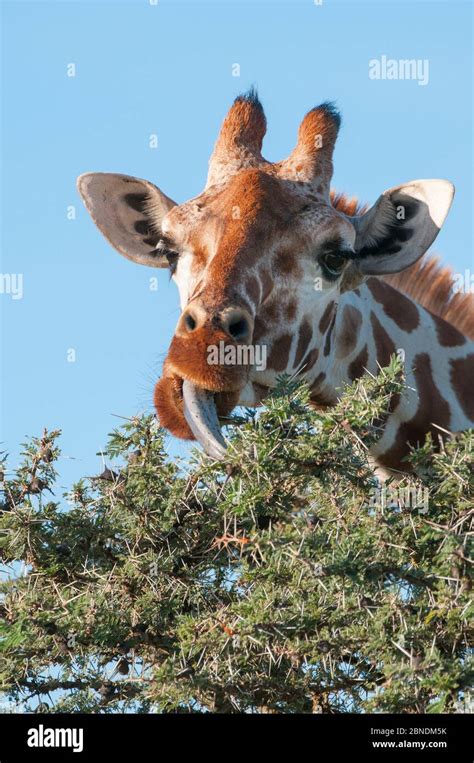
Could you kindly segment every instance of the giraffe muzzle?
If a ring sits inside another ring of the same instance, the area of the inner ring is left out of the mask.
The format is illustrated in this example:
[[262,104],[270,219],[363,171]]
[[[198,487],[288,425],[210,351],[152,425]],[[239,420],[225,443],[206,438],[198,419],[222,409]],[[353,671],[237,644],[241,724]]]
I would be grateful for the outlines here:
[[249,375],[254,363],[253,356],[250,352],[254,326],[254,319],[247,309],[236,304],[211,308],[196,300],[187,306],[180,317],[165,363],[166,369],[164,376],[157,384],[155,392],[155,404],[161,424],[171,432],[187,439],[196,439],[208,455],[217,459],[223,459],[227,446],[220,429],[219,415],[227,416],[238,401],[241,391],[248,382]]
[[245,309],[235,306],[231,306],[221,310],[206,310],[201,304],[191,303],[183,312],[178,323],[176,331],[177,336],[188,337],[194,334],[207,324],[215,331],[223,332],[227,340],[244,344],[250,342],[253,333],[254,321],[250,313]]

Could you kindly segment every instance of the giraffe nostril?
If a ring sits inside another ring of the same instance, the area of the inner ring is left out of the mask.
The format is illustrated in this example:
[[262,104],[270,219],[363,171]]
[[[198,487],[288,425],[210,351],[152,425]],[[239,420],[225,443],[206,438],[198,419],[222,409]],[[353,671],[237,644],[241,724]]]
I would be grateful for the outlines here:
[[248,322],[244,317],[233,321],[229,324],[228,329],[229,334],[231,335],[233,339],[238,340],[248,336],[249,332],[249,327]]
[[190,332],[194,331],[196,327],[196,321],[192,315],[190,314],[192,313],[187,313],[184,317],[184,322],[186,329]]

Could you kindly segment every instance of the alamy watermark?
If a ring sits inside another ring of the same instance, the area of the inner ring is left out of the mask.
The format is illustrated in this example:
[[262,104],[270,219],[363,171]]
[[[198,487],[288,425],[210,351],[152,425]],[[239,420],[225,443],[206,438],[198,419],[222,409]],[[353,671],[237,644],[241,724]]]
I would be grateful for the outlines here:
[[427,487],[421,488],[417,488],[412,486],[404,487],[381,486],[374,489],[369,499],[369,506],[380,508],[402,508],[415,510],[420,514],[427,514],[429,509],[429,491]]
[[453,279],[453,293],[474,293],[474,272],[466,268],[463,273],[455,273]]
[[23,298],[23,273],[0,273],[0,294],[9,294],[15,301]]
[[408,80],[417,81],[418,85],[425,86],[429,83],[429,59],[391,59],[384,54],[378,59],[373,59],[369,60],[369,78],[373,80]]
[[34,748],[49,748],[54,747],[65,748],[72,748],[72,752],[82,752],[84,745],[84,733],[82,728],[53,728],[45,727],[42,723],[37,727],[33,727],[28,730],[27,745]]
[[226,344],[222,339],[218,345],[209,345],[207,349],[207,362],[209,365],[238,366],[253,366],[258,371],[264,371],[267,366],[267,349],[266,345],[236,345]]

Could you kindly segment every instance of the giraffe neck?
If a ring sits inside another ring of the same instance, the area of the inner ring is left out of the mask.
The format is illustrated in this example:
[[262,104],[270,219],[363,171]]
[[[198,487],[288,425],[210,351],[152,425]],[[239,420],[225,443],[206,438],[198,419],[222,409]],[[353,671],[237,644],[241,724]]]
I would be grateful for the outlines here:
[[[303,372],[310,386],[313,405],[335,405],[346,385],[368,372],[377,374],[380,368],[388,364],[393,353],[398,353],[404,361],[407,389],[401,397],[393,398],[381,438],[372,451],[378,463],[388,468],[406,470],[408,465],[402,461],[410,452],[410,446],[421,445],[429,431],[437,443],[444,430],[455,432],[474,426],[474,396],[472,391],[474,374],[474,344],[453,327],[380,279],[371,278],[357,289],[341,294],[337,301],[328,298],[321,314],[314,321],[312,339],[301,358],[297,348],[294,357],[294,370],[302,362],[307,366]],[[299,338],[305,332],[300,323]]]

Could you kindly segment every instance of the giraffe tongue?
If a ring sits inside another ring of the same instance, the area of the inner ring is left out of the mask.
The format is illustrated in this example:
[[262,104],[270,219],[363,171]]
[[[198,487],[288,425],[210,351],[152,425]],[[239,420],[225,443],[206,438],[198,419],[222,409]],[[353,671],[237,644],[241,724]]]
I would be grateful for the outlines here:
[[184,413],[187,422],[196,438],[208,455],[218,460],[225,458],[226,444],[220,429],[213,393],[199,388],[185,380],[183,384],[183,391]]

